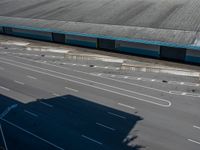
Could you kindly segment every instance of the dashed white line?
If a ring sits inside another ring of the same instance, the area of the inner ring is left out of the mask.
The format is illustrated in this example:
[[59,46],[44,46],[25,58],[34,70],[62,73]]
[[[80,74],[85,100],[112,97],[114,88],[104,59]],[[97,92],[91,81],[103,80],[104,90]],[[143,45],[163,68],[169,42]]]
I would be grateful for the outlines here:
[[40,103],[48,107],[53,108],[53,105],[40,101]]
[[0,118],[2,119],[1,120],[7,123],[8,124],[9,124],[14,127],[26,133],[31,135],[40,140],[47,143],[48,144],[60,150],[64,150],[64,149],[54,144],[49,141],[46,140],[41,137],[39,137],[39,136],[35,134],[30,132],[31,131],[28,131],[17,125],[5,119]]
[[8,91],[9,91],[11,90],[5,87],[1,86],[0,87],[2,89]]
[[127,105],[122,103],[118,103],[118,105],[123,106],[128,108],[135,109],[135,107]]
[[200,127],[195,125],[193,127],[200,130]]
[[7,145],[3,131],[1,124],[0,125],[0,129],[3,140],[4,146],[5,146],[5,150],[8,150]]
[[24,85],[24,83],[16,80],[14,80],[14,82],[20,84],[20,85]]
[[38,117],[38,115],[27,110],[24,110],[24,112],[25,112],[31,115],[31,116]]
[[91,141],[100,145],[102,145],[104,144],[100,142],[89,137],[84,135],[81,135],[82,137],[86,139]]
[[66,87],[65,88],[65,89],[75,92],[80,92],[77,90],[72,88]]
[[115,131],[115,129],[106,125],[105,125],[101,123],[96,122],[97,125],[105,128],[110,130]]
[[27,76],[28,78],[36,80],[38,78],[28,75]]
[[200,146],[200,142],[190,139],[187,140],[196,144],[199,144]]
[[118,118],[126,119],[126,117],[120,115],[110,112],[107,113],[113,116],[120,117]]

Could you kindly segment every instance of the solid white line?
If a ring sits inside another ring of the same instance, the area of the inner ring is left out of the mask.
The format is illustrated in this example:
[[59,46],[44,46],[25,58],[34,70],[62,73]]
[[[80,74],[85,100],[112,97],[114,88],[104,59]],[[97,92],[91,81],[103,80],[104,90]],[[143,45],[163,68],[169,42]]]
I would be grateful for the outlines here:
[[136,108],[122,103],[118,103],[118,105],[123,106],[129,108],[134,109]]
[[25,110],[23,111],[35,117],[38,117],[38,115],[27,110]]
[[100,145],[104,144],[100,142],[89,137],[84,135],[81,135],[82,137],[91,141]]
[[24,85],[24,83],[16,80],[14,80],[14,82],[20,84],[20,85]]
[[100,123],[96,122],[96,124],[100,126],[110,130],[115,131],[115,129],[113,128]]
[[[106,91],[107,91],[124,96],[131,98],[134,98],[138,100],[146,102],[157,105],[164,107],[169,107],[171,106],[171,102],[167,100],[155,97],[148,95],[147,95],[140,93],[128,90],[113,86],[97,82],[90,80],[89,80],[74,76],[62,73],[51,70],[30,65],[19,62],[12,60],[4,59],[10,61],[12,61],[11,62],[0,61],[0,62],[12,65],[21,68],[32,71],[51,76],[62,79],[77,83],[88,86],[92,87]],[[44,72],[33,69],[31,69],[27,67],[21,66],[11,63],[12,62],[14,62],[29,66],[40,69],[59,74],[72,77],[78,79],[86,81],[91,82],[102,85],[113,88],[120,90],[125,91],[136,94],[151,98],[153,98],[163,102],[167,103],[169,104],[162,104],[155,102],[144,99],[139,98],[117,92],[109,90],[88,84],[84,83],[78,81],[65,78],[54,75]],[[82,72],[80,71],[75,71],[78,72]],[[5,58],[0,58],[3,59]],[[55,66],[57,65],[52,65]]]
[[120,117],[118,118],[126,119],[126,117],[120,115],[110,112],[107,113],[113,116]]
[[200,146],[200,142],[190,139],[187,140],[196,144],[199,144]]
[[66,87],[65,88],[65,89],[75,92],[80,92],[77,90],[72,88]]
[[38,78],[32,77],[34,76],[27,75],[27,77],[35,80]]
[[193,127],[200,130],[200,127],[195,125]]
[[4,146],[5,146],[5,150],[8,150],[5,138],[1,124],[0,125],[0,129],[3,140]]
[[48,107],[53,108],[53,105],[51,105],[47,103],[40,101],[40,103]]
[[61,150],[65,150],[64,149],[46,140],[40,137],[35,134],[30,132],[15,124],[5,119],[0,118],[2,119],[1,120],[7,123],[8,124],[9,124],[14,127],[24,132],[29,134],[42,141],[45,142],[54,147]]
[[1,86],[0,87],[2,89],[8,91],[9,91],[11,90],[5,87]]

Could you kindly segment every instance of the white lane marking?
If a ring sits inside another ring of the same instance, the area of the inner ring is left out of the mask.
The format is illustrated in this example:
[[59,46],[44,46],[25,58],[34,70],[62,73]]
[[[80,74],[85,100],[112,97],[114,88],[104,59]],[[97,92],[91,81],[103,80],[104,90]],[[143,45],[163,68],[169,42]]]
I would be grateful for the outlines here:
[[200,130],[200,127],[195,125],[193,127]]
[[129,76],[124,76],[125,79],[129,78],[127,77]]
[[128,108],[135,109],[135,107],[127,105],[122,103],[118,103],[118,105],[123,106]]
[[14,104],[10,106],[5,109],[0,115],[0,119],[4,118],[10,111],[18,106],[17,104]]
[[6,70],[2,67],[0,67],[0,70]]
[[24,85],[24,83],[16,80],[14,80],[14,82],[20,84],[20,85]]
[[40,103],[48,107],[53,108],[53,105],[40,101]]
[[34,113],[27,110],[24,110],[24,112],[25,112],[31,115],[31,116],[38,117],[38,115]]
[[193,97],[200,97],[200,94],[190,93],[179,91],[169,91],[170,94],[179,95],[181,95]]
[[3,140],[4,146],[5,146],[5,150],[8,150],[7,145],[3,131],[2,126],[0,123],[0,129]]
[[200,142],[190,139],[187,140],[196,144],[199,144],[200,146]]
[[96,122],[97,125],[105,128],[110,130],[115,131],[115,129],[106,125],[105,125],[101,123]]
[[102,145],[104,144],[100,142],[89,137],[84,135],[81,135],[82,137],[86,139],[91,141],[100,145]]
[[39,136],[35,134],[30,132],[31,131],[28,131],[25,129],[9,121],[5,119],[0,118],[1,120],[14,127],[30,135],[31,135],[36,138],[54,147],[61,150],[65,150],[64,149],[54,144],[49,141],[46,140],[41,137],[39,137]]
[[0,87],[2,89],[8,91],[9,91],[11,90],[5,87],[1,86]]
[[36,80],[38,78],[32,77],[34,76],[27,75],[28,78]]
[[60,95],[56,93],[53,93],[54,96],[59,97]]
[[78,92],[80,91],[72,88],[66,87],[64,88],[66,89],[74,92]]
[[120,115],[110,112],[107,113],[113,116],[115,116],[122,119],[126,119],[126,117]]
[[[120,95],[127,97],[132,98],[149,103],[164,107],[169,107],[173,104],[170,101],[163,99],[140,93],[128,90],[113,86],[97,82],[90,80],[85,79],[78,77],[73,76],[51,70],[34,66],[26,64],[12,60],[8,60],[11,61],[11,62],[0,61],[0,62],[21,68],[32,71],[47,75],[61,79],[73,82],[87,86],[93,87],[99,89],[106,91],[107,91]],[[63,75],[72,77],[78,79],[86,81],[91,82],[102,85],[113,88],[123,91],[125,91],[136,94],[145,96],[145,97],[157,99],[158,100],[166,103],[168,104],[162,104],[148,100],[139,98],[125,94],[113,91],[99,87],[92,85],[81,82],[74,80],[69,79],[54,75],[44,72],[33,69],[26,67],[18,65],[11,63],[12,62],[14,62],[29,66],[36,68],[38,68],[42,70],[46,70],[50,72],[52,72]],[[5,58],[0,58],[3,59]],[[9,59],[4,59],[7,60]],[[75,71],[78,72],[80,71]]]

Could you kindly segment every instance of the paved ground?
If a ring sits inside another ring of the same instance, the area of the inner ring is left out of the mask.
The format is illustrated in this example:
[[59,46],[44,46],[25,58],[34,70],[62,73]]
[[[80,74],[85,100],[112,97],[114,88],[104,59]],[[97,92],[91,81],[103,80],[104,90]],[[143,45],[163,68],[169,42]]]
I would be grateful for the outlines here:
[[73,149],[78,150],[82,149],[95,150],[118,150],[140,149],[155,150],[159,149],[166,150],[199,150],[200,146],[200,115],[200,84],[197,79],[172,75],[138,72],[123,72],[118,69],[118,66],[106,64],[98,62],[93,66],[86,61],[78,62],[73,62],[60,58],[59,54],[44,52],[45,56],[41,56],[41,52],[26,51],[18,46],[17,49],[8,46],[7,48],[0,48],[0,127],[0,145],[6,149],[24,150],[27,149],[39,149],[43,150],[50,149]]

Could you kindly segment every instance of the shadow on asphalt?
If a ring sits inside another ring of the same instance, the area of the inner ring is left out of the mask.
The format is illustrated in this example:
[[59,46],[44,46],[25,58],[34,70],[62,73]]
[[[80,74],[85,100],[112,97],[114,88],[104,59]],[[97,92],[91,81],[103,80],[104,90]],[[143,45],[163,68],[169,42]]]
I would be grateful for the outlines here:
[[[80,150],[84,149],[89,150],[138,150],[145,147],[135,144],[135,141],[137,137],[136,132],[134,128],[138,122],[142,120],[141,116],[134,115],[89,101],[72,95],[68,95],[46,99],[42,99],[26,104],[0,94],[0,113],[4,112],[9,107],[14,104],[18,104],[18,106],[10,111],[0,122],[2,126],[4,137],[5,137],[8,149],[13,150],[48,150],[59,149],[58,147],[71,150]],[[2,132],[0,135],[0,145],[4,145],[2,138]],[[52,145],[38,138],[41,138],[56,145]],[[33,136],[29,133],[35,134]]]

